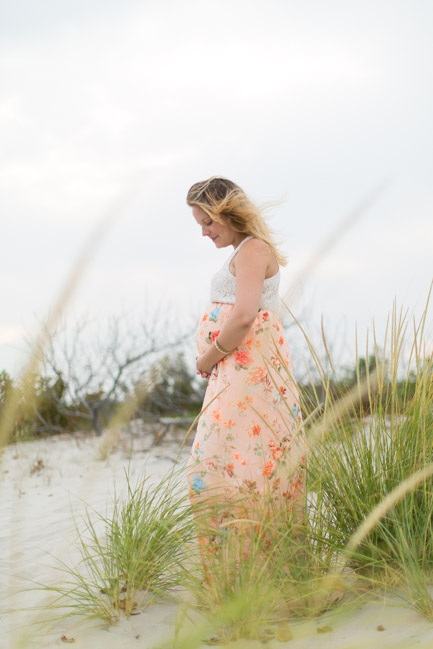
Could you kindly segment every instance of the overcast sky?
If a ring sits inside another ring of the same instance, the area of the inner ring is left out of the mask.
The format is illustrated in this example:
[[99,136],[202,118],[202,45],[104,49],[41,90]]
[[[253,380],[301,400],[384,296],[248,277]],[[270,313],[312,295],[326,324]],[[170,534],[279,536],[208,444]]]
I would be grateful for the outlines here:
[[433,3],[429,0],[229,0],[209,1],[85,0],[0,1],[0,201],[1,207],[0,368],[15,372],[23,361],[24,337],[43,318],[97,222],[115,205],[117,217],[99,246],[70,307],[71,318],[86,310],[102,320],[125,309],[142,314],[161,303],[175,306],[180,319],[198,315],[207,302],[209,279],[231,251],[215,249],[209,240],[203,240],[184,198],[191,183],[219,174],[236,181],[257,203],[283,198],[271,215],[290,261],[282,276],[282,295],[330,232],[385,180],[388,184],[372,205],[335,244],[306,280],[300,298],[292,304],[295,313],[306,317],[312,330],[319,326],[322,313],[329,334],[353,341],[355,322],[361,332],[374,320],[381,333],[394,298],[411,313],[420,314],[433,276]]

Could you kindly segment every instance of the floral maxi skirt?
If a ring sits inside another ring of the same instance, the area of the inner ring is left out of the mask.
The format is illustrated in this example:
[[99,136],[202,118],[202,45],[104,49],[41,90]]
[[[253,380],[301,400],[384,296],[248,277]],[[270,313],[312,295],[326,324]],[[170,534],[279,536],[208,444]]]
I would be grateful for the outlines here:
[[[207,503],[219,509],[213,508],[207,532],[199,532],[200,546],[219,545],[222,541],[231,521],[239,528],[239,520],[257,520],[260,509],[268,512],[284,507],[302,506],[305,493],[304,476],[304,437],[299,428],[301,417],[298,394],[293,378],[291,357],[280,320],[273,312],[260,310],[250,330],[238,346],[215,366],[210,377],[187,468],[190,499],[193,505]],[[232,304],[212,303],[201,319],[197,334],[198,353],[203,354],[214,341],[233,308]]]

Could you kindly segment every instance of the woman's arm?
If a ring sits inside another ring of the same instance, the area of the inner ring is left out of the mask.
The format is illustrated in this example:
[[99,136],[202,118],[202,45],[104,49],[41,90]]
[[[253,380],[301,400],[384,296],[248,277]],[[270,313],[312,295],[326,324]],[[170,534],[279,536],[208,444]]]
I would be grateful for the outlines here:
[[[241,341],[250,329],[257,315],[263,288],[263,284],[268,266],[273,260],[272,254],[266,243],[258,239],[252,239],[243,245],[233,260],[236,276],[236,295],[234,308],[222,327],[218,337],[218,343],[220,347],[228,352],[233,350]],[[197,369],[200,374],[209,374],[213,366],[225,356],[213,345],[197,359]]]

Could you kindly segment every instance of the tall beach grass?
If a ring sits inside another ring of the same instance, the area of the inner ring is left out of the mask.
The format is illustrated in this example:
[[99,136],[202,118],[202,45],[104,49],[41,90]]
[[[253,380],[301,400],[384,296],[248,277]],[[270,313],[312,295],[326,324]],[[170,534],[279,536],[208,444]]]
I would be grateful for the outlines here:
[[128,616],[140,613],[152,604],[174,596],[172,592],[191,578],[191,565],[190,556],[194,542],[194,527],[191,510],[184,483],[184,469],[177,467],[159,482],[155,483],[144,472],[133,484],[127,472],[124,493],[114,495],[112,508],[108,515],[88,509],[84,519],[76,522],[75,546],[80,558],[76,564],[54,562],[53,569],[56,574],[55,585],[41,585],[42,591],[54,594],[49,604],[50,614],[47,618],[53,620],[61,617],[77,615],[84,619],[98,618],[108,624],[116,622],[122,614]]

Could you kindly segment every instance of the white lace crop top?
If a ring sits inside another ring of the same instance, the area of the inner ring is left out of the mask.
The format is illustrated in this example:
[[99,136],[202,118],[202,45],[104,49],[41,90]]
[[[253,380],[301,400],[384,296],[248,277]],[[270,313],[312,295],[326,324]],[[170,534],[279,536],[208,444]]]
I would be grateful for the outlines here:
[[[218,302],[234,304],[236,295],[236,278],[229,269],[230,262],[245,242],[254,237],[248,236],[238,245],[217,273],[213,277],[211,281],[210,298],[211,302]],[[278,293],[280,278],[280,270],[277,274],[264,280],[263,288],[259,308],[276,312],[279,310],[279,293]]]

